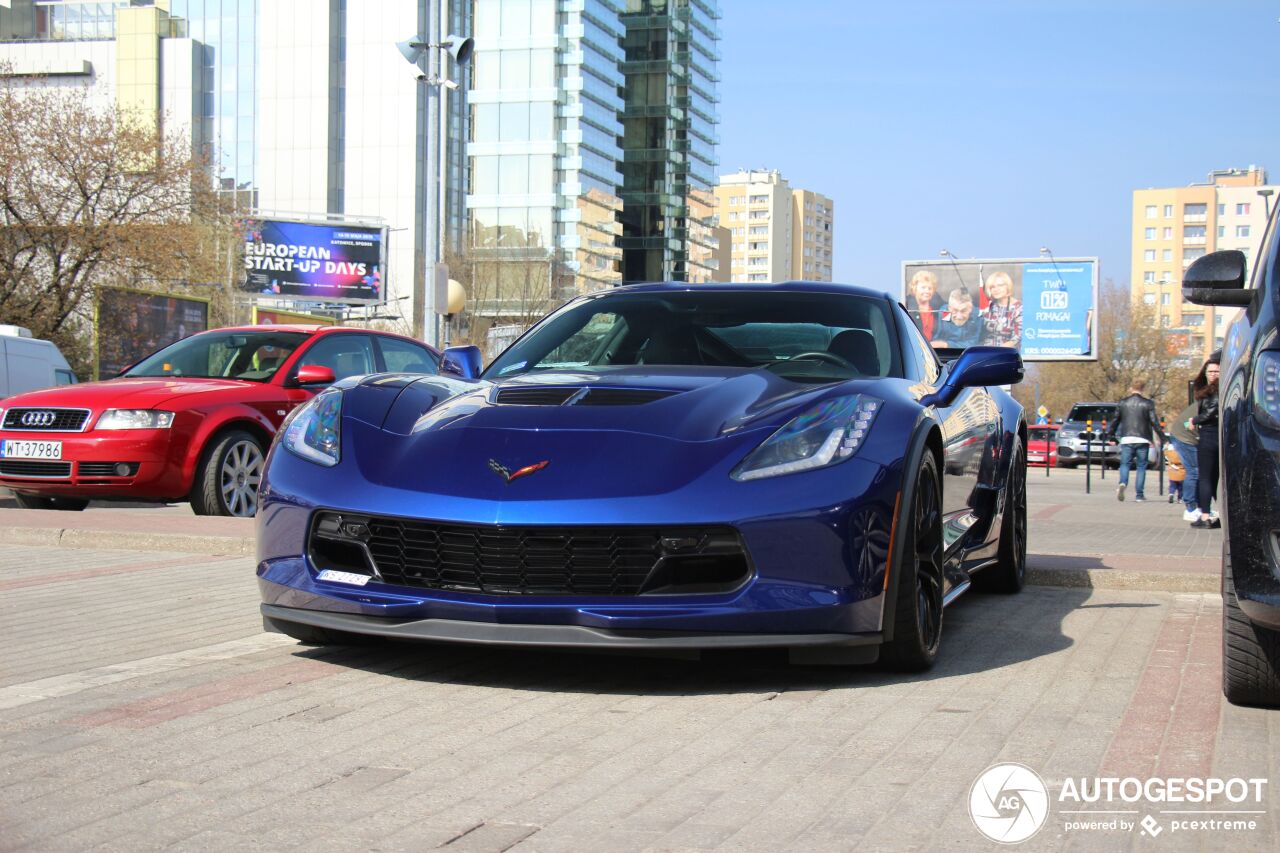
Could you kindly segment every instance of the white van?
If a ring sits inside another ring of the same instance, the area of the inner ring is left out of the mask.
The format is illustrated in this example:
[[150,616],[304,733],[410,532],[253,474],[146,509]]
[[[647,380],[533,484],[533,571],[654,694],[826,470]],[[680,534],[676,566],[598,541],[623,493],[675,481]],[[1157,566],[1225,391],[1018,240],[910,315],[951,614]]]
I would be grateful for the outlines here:
[[29,329],[11,325],[0,325],[0,400],[16,394],[56,386],[72,384],[77,381],[66,359],[53,342],[33,338]]

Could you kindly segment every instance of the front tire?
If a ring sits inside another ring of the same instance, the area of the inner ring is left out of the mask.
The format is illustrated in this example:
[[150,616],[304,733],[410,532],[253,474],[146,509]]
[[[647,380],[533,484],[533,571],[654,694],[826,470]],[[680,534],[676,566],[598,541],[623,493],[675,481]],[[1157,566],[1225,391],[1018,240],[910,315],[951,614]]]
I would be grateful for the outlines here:
[[198,470],[191,496],[192,509],[198,515],[218,515],[240,517],[253,517],[257,507],[257,493],[264,467],[264,452],[256,437],[250,433],[242,430],[232,430],[218,437],[213,445],[205,454]]
[[1253,624],[1239,607],[1235,590],[1229,546],[1224,541],[1223,636],[1223,693],[1231,704],[1275,708],[1280,706],[1280,632]]
[[941,492],[936,459],[927,451],[918,474],[907,524],[902,529],[912,537],[900,550],[900,557],[894,569],[897,574],[893,636],[881,649],[880,662],[887,669],[906,672],[917,672],[929,669],[935,661],[940,644],[943,615],[943,554]]
[[75,511],[82,511],[89,505],[89,500],[57,496],[39,496],[15,492],[14,497],[19,507],[26,509]]
[[1000,533],[996,564],[976,573],[973,578],[974,587],[979,590],[1009,594],[1020,592],[1025,584],[1026,575],[1027,527],[1026,483],[1026,463],[1021,440],[1015,438],[1005,494],[1005,505]]

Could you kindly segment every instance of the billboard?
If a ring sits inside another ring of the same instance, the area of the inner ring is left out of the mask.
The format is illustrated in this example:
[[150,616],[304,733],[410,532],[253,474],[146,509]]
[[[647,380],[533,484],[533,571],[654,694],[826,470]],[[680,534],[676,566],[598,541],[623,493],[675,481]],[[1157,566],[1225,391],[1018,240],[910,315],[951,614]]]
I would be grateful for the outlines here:
[[242,290],[270,297],[331,302],[377,304],[385,302],[385,284],[387,229],[381,226],[323,223],[273,219],[251,219],[246,221],[244,255],[245,279]]
[[297,312],[259,306],[255,304],[253,308],[252,319],[252,325],[273,325],[277,324],[290,325],[336,325],[335,317]]
[[903,263],[903,304],[933,346],[961,348],[978,345],[1017,347],[1025,361],[1096,360],[1096,312],[1098,285],[1098,258],[1040,258],[932,261],[908,261]]
[[95,316],[97,343],[95,358],[95,379],[114,378],[121,370],[162,347],[208,328],[209,300],[171,294],[105,287],[98,289]]

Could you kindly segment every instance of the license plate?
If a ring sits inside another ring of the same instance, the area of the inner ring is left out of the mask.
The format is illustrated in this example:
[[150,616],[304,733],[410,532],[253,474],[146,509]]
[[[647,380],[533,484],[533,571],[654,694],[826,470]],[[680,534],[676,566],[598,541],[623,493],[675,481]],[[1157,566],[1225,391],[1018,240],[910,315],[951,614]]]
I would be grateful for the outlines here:
[[0,443],[0,458],[14,458],[56,460],[62,459],[62,441],[52,441],[6,440]]
[[1042,461],[1044,457],[1040,454],[1028,454],[1028,461]]

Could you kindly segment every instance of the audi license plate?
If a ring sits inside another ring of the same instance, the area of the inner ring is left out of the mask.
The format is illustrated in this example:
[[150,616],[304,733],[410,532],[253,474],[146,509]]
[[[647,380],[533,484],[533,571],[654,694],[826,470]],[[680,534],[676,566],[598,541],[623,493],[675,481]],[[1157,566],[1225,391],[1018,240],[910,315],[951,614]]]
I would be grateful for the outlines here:
[[0,443],[0,458],[14,458],[52,460],[62,460],[62,441],[6,440]]
[[1031,453],[1027,455],[1028,461],[1043,461],[1044,457],[1042,454]]

